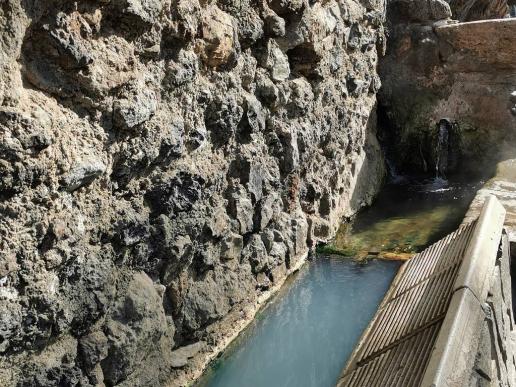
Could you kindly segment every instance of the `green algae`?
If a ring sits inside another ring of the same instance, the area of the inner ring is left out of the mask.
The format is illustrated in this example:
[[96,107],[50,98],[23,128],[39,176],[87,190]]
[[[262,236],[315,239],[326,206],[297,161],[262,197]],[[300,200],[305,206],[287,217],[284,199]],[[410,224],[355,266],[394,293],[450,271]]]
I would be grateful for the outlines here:
[[358,215],[356,219],[349,223],[343,223],[339,229],[335,239],[330,243],[318,248],[318,254],[339,255],[359,260],[388,254],[405,260],[409,254],[417,253],[449,233],[459,226],[476,191],[478,184],[454,184],[443,181],[426,184],[415,184],[393,185],[385,187],[371,207]]

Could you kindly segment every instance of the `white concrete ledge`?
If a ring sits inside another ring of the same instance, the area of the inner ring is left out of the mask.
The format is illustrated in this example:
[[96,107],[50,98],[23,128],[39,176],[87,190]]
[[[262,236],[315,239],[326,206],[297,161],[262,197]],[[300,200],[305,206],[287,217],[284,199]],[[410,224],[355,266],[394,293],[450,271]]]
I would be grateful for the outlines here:
[[469,379],[475,360],[481,328],[484,317],[482,306],[486,299],[500,244],[505,216],[505,210],[496,197],[490,195],[485,202],[481,212],[454,285],[454,292],[422,381],[421,387],[464,387]]
[[501,238],[506,212],[496,197],[491,195],[485,201],[472,237],[469,245],[466,250],[462,264],[454,285],[454,291],[464,288],[468,288],[476,296],[478,300],[485,300],[489,285],[489,281],[494,267]]
[[478,340],[484,315],[479,302],[469,289],[463,288],[454,293],[446,316],[444,320],[420,387],[465,387],[464,381],[469,379],[476,353],[478,342],[473,342],[473,338]]

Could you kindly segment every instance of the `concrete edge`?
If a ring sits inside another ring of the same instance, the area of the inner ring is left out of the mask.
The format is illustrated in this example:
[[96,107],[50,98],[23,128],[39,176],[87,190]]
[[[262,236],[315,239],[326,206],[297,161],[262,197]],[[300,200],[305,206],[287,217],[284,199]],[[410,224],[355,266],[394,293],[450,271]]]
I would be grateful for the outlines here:
[[479,20],[467,22],[458,22],[447,24],[440,25],[435,28],[438,30],[449,30],[461,28],[465,26],[472,26],[486,24],[491,24],[498,25],[502,24],[505,25],[509,25],[516,24],[516,19],[512,18],[500,18],[496,19],[491,19]]
[[489,285],[489,279],[496,260],[498,249],[500,242],[506,213],[505,209],[494,195],[489,195],[485,201],[469,244],[465,252],[461,266],[454,284],[454,292],[462,288],[467,288],[481,301],[485,299]]
[[462,387],[473,366],[475,359],[475,352],[470,348],[477,348],[478,344],[480,328],[484,317],[482,306],[487,297],[487,293],[495,264],[502,235],[505,216],[505,210],[496,197],[491,196],[486,199],[479,217],[455,282],[453,295],[431,355],[420,387]]
[[477,299],[469,289],[463,288],[454,293],[448,311],[443,322],[422,380],[421,387],[462,387],[464,380],[468,380],[468,376],[471,371],[476,352],[469,349],[478,347],[473,341],[478,340],[481,326],[484,316],[481,306]]

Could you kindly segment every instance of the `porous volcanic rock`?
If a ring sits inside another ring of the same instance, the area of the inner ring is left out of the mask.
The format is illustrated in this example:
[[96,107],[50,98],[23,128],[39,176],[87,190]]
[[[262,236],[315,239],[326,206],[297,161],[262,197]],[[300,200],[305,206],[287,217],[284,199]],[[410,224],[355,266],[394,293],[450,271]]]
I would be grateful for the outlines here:
[[93,0],[74,2],[63,0],[5,0],[0,2],[0,277],[0,386],[110,385],[115,386],[183,385],[192,380],[253,314],[258,306],[304,259],[316,242],[333,236],[342,216],[350,216],[370,201],[384,177],[383,158],[376,137],[375,103],[380,82],[376,70],[378,54],[384,51],[383,1],[233,0]]

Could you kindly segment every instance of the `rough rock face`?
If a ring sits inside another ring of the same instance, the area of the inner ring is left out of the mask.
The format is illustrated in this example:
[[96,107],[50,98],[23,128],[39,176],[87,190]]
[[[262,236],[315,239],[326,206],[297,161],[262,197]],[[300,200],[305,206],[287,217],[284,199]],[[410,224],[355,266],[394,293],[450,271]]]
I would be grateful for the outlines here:
[[388,8],[389,22],[394,23],[426,23],[449,18],[452,15],[449,4],[443,0],[416,1],[412,0],[390,0],[388,3]]
[[463,22],[479,20],[502,18],[506,16],[509,12],[508,1],[506,0],[449,0],[450,7],[453,13],[453,18]]
[[0,0],[0,309],[0,384],[5,386],[104,385],[140,386],[187,383],[255,310],[258,302],[300,264],[316,241],[332,237],[341,216],[349,216],[370,199],[383,179],[383,163],[375,135],[375,94],[380,86],[376,70],[378,52],[384,50],[383,1],[231,0],[105,0],[73,2],[62,0]]
[[487,297],[482,306],[482,325],[470,345],[471,356],[475,359],[470,376],[470,380],[463,381],[462,386],[514,386],[516,382],[516,337],[514,329],[513,301],[511,291],[511,267],[510,263],[514,256],[510,257],[510,253],[514,254],[514,247],[510,248],[508,237],[504,234],[494,269],[490,278],[490,285]]
[[[484,172],[490,168],[494,169],[497,162],[516,155],[513,139],[516,135],[516,113],[514,92],[516,83],[516,52],[513,42],[516,31],[516,19],[505,19],[466,23],[454,23],[446,20],[435,21],[433,17],[424,22],[413,22],[413,17],[401,20],[396,16],[389,16],[391,11],[389,6],[388,15],[390,36],[387,53],[380,66],[383,86],[379,96],[384,127],[383,136],[390,140],[393,151],[391,156],[401,170],[435,174],[436,168],[443,172]],[[444,157],[447,165],[440,165]]]

